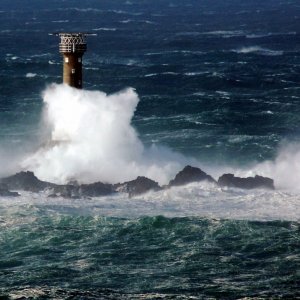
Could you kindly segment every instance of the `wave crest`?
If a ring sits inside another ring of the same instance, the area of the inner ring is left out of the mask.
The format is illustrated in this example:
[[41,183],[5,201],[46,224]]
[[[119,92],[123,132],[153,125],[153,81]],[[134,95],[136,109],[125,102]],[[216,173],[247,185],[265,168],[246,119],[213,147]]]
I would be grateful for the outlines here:
[[139,99],[134,89],[130,88],[115,94],[108,95],[99,91],[90,91],[74,89],[67,86],[54,84],[47,88],[44,94],[45,109],[42,129],[48,128],[44,144],[36,153],[24,160],[23,167],[34,171],[39,178],[50,181],[62,183],[75,179],[81,182],[99,181],[114,183],[133,179],[140,175],[146,176],[164,184],[183,166],[186,161],[181,155],[177,154],[166,148],[154,146],[148,149],[144,147],[131,123]]

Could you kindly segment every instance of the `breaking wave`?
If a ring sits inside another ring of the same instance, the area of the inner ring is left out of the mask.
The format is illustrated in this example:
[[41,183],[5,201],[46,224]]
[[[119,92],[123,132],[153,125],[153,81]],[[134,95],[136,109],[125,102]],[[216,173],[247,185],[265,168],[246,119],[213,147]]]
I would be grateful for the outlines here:
[[74,89],[64,85],[53,84],[47,88],[44,94],[44,111],[41,124],[42,146],[34,153],[26,157],[21,163],[22,169],[32,170],[41,179],[58,183],[65,183],[71,180],[76,180],[81,183],[99,181],[113,183],[122,182],[134,179],[138,176],[145,176],[159,182],[161,184],[167,184],[181,168],[188,164],[202,168],[217,179],[221,174],[230,172],[242,177],[258,175],[274,178],[276,189],[299,191],[300,169],[300,145],[286,145],[279,150],[276,158],[262,163],[237,167],[231,167],[224,162],[223,166],[218,166],[199,161],[190,157],[186,157],[167,148],[156,144],[147,147],[142,143],[136,130],[131,122],[139,100],[135,90],[131,88],[109,95],[99,91],[90,91]]
[[23,167],[34,171],[36,175],[42,179],[60,183],[75,179],[81,182],[90,182],[100,180],[104,182],[116,183],[122,181],[130,180],[140,175],[146,176],[163,184],[167,182],[188,160],[167,148],[154,146],[147,148],[142,144],[135,129],[130,123],[139,100],[135,90],[130,88],[118,93],[110,95],[97,91],[77,90],[64,85],[54,85],[48,87],[44,94],[45,109],[43,115],[42,130],[48,133],[44,136],[43,147],[23,161]]
[[243,47],[232,51],[234,52],[242,54],[247,54],[252,53],[260,55],[271,56],[276,56],[283,55],[284,52],[283,51],[267,49],[268,48],[263,48],[259,46],[251,46],[249,47]]

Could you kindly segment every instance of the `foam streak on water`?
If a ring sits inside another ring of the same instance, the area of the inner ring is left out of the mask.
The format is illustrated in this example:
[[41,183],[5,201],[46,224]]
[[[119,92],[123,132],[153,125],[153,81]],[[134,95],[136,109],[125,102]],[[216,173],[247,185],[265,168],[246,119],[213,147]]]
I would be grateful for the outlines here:
[[0,268],[2,295],[37,297],[56,297],[67,300],[70,295],[76,299],[148,299],[186,299],[213,297],[217,299],[230,295],[238,298],[261,295],[265,297],[297,297],[297,270],[299,266],[299,223],[284,221],[263,222],[210,219],[197,217],[191,218],[142,217],[130,219],[95,216],[79,214],[76,202],[68,209],[62,205],[60,211],[51,206],[51,202],[46,206],[37,204],[36,199],[34,204],[20,205],[18,210],[7,210],[5,217],[1,217],[0,246],[1,253]]

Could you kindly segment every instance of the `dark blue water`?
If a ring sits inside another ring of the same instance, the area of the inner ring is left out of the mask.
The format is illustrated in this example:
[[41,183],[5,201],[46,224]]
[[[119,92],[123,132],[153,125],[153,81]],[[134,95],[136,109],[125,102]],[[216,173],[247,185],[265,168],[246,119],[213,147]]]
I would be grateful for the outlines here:
[[[31,150],[38,142],[41,134],[40,123],[43,106],[42,93],[48,84],[61,82],[62,67],[57,38],[48,34],[52,32],[69,31],[91,32],[98,35],[88,37],[88,51],[84,57],[84,88],[114,93],[127,87],[135,87],[140,100],[132,122],[145,146],[164,145],[175,151],[209,164],[243,165],[275,159],[279,148],[292,142],[297,144],[300,139],[300,32],[300,3],[295,0],[240,1],[176,0],[59,1],[1,0],[0,8],[0,153],[18,153]],[[237,299],[245,297],[256,299],[299,299],[300,265],[299,238],[299,194],[282,193],[272,194],[242,194],[235,192],[201,188],[189,194],[184,190],[147,198],[140,204],[140,199],[115,204],[112,199],[87,211],[72,204],[68,209],[58,203],[41,208],[36,195],[22,195],[22,201],[0,199],[0,294],[3,299]],[[132,205],[135,214],[126,211],[126,205]],[[287,176],[298,175],[291,170]]]
[[[1,74],[1,135],[3,139],[16,140],[33,135],[39,118],[42,104],[41,93],[47,84],[61,81],[61,58],[58,52],[58,40],[47,33],[61,31],[85,31],[99,34],[88,39],[88,51],[85,56],[84,84],[86,88],[114,92],[129,86],[136,88],[141,100],[133,121],[146,145],[155,142],[166,145],[183,153],[210,160],[239,162],[260,161],[274,157],[278,146],[283,139],[299,141],[299,20],[299,6],[297,1],[274,1],[256,1],[213,1],[183,1],[158,1],[153,2],[99,1],[35,2],[1,1]],[[35,73],[35,77],[26,78],[27,73]]]

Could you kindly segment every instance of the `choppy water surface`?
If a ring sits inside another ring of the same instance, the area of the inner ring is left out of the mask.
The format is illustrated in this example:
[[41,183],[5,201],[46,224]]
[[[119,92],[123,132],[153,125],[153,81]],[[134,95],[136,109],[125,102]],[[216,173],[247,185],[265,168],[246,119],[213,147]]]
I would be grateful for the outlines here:
[[244,297],[281,298],[295,298],[299,296],[299,223],[288,221],[247,221],[211,219],[196,217],[168,218],[164,216],[132,218],[134,219],[81,215],[68,212],[51,210],[51,205],[46,209],[36,206],[28,206],[1,219],[1,251],[2,255],[0,263],[3,293],[11,296],[22,295],[29,297],[57,298],[92,299],[102,298],[113,299],[149,299],[185,299],[218,298],[235,299]]
[[[30,166],[44,179],[69,180],[74,175],[78,181],[105,177],[115,181],[144,174],[165,184],[186,162],[201,167],[216,178],[224,172],[232,172],[242,176],[259,174],[275,178],[276,191],[222,189],[203,182],[128,199],[126,195],[89,199],[49,199],[46,195],[21,192],[21,197],[14,199],[0,198],[0,298],[9,299],[300,299],[299,288],[300,277],[299,222],[300,205],[299,86],[300,62],[299,25],[300,7],[298,1],[193,1],[94,1],[39,1],[1,0],[0,10],[0,176]],[[95,94],[84,91],[72,102],[71,92],[60,86],[45,90],[48,85],[61,82],[61,58],[58,52],[58,39],[48,32],[83,31],[99,34],[88,38],[88,51],[84,57],[84,82],[86,90],[103,91]],[[65,144],[56,144],[40,153],[40,146],[55,135],[64,138]],[[129,87],[135,88],[121,93],[115,93]]]
[[262,298],[299,298],[299,233],[299,198],[282,192],[220,190],[210,185],[191,184],[183,188],[178,187],[164,192],[152,193],[129,199],[124,195],[91,199],[49,199],[42,195],[25,193],[16,200],[2,198],[0,204],[0,247],[1,251],[0,270],[2,294],[11,299],[18,299],[25,296],[32,300],[41,298],[76,299],[236,299],[245,297]]

